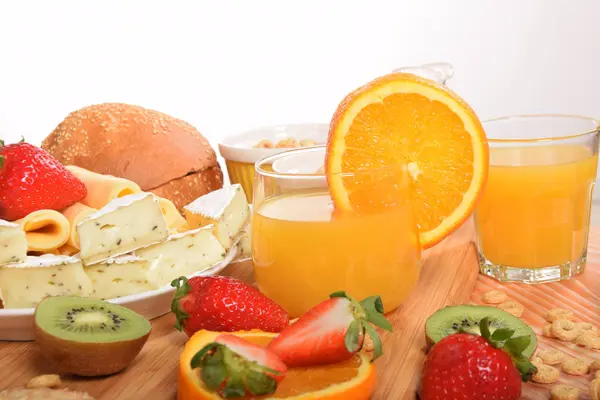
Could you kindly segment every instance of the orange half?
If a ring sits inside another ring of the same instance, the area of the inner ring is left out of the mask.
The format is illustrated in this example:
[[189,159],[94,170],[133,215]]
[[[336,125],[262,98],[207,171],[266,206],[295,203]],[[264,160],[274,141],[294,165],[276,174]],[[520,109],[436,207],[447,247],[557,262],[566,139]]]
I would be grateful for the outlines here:
[[[279,384],[275,393],[271,396],[251,397],[245,397],[242,399],[333,400],[365,400],[369,399],[374,389],[376,376],[374,366],[365,354],[357,354],[351,359],[341,363],[307,368],[295,368],[289,369],[284,380]],[[187,343],[180,359],[178,389],[178,400],[222,400],[217,394],[208,390],[202,381],[197,370],[191,370],[190,363],[192,357],[207,344],[213,341],[221,332],[202,331],[196,333]],[[242,331],[233,333],[251,342],[266,346],[277,334],[259,331]]]
[[[389,169],[403,167],[412,179],[415,217],[419,226],[421,243],[424,248],[430,247],[443,239],[460,226],[472,212],[487,180],[489,157],[488,143],[480,121],[468,104],[446,87],[429,80],[407,73],[393,73],[374,80],[351,93],[340,104],[331,121],[325,166],[332,199],[337,210],[344,211],[364,210],[377,204],[390,201],[400,185],[390,185],[386,179],[377,179],[378,174],[390,176]],[[353,178],[344,172],[371,171],[368,178]]]

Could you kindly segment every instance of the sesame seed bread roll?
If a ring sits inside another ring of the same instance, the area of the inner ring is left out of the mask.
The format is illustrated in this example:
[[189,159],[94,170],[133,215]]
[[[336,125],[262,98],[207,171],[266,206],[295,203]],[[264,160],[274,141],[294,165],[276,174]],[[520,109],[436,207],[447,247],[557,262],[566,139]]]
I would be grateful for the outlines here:
[[29,214],[25,217],[14,222],[20,225],[25,232],[28,245],[28,251],[32,252],[51,253],[56,253],[58,248],[65,244],[69,238],[71,230],[69,222],[65,216],[58,212],[53,210],[39,210]]
[[159,197],[158,199],[161,210],[166,219],[167,225],[169,229],[176,229],[181,228],[187,225],[187,221],[186,220],[171,201],[167,199]]
[[118,103],[106,103],[85,107],[69,114],[43,142],[41,147],[47,151],[65,165],[74,165],[97,173],[111,175],[135,182],[144,191],[150,191],[173,202],[178,209],[204,194],[222,187],[223,175],[214,151],[206,139],[189,123],[157,111],[146,109],[138,106]]
[[66,168],[85,184],[87,189],[87,196],[81,200],[82,204],[95,209],[100,209],[116,198],[122,197],[127,195],[141,192],[140,187],[135,183],[129,180],[109,175],[100,174],[72,165],[67,165]]
[[66,217],[69,222],[70,226],[70,232],[69,237],[66,244],[73,248],[77,250],[80,249],[79,240],[79,236],[76,227],[78,223],[84,220],[91,214],[97,211],[97,209],[89,207],[84,204],[80,203],[75,203],[61,212]]

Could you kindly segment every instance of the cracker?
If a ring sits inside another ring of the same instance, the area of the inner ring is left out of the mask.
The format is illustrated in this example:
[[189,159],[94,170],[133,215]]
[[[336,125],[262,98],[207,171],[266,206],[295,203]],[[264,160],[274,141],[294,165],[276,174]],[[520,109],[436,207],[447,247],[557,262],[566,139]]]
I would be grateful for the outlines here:
[[580,335],[580,331],[577,329],[577,325],[573,322],[569,320],[565,319],[557,319],[552,322],[552,332],[553,336],[561,340],[570,342],[573,341]]
[[562,319],[566,319],[571,320],[573,317],[573,312],[565,309],[559,308],[556,308],[549,310],[546,315],[546,320],[550,322],[554,322],[555,320]]
[[562,363],[562,371],[570,375],[579,376],[583,376],[588,374],[589,370],[589,365],[584,360],[577,358],[572,358]]
[[560,372],[557,368],[543,364],[541,365],[536,365],[537,371],[532,377],[532,380],[537,383],[548,384],[557,382],[560,376]]
[[568,385],[560,384],[554,386],[551,390],[551,400],[578,400],[580,396],[582,391],[579,389]]
[[507,295],[504,291],[498,290],[491,290],[486,292],[485,292],[482,297],[483,302],[489,304],[498,304],[503,303],[507,299]]

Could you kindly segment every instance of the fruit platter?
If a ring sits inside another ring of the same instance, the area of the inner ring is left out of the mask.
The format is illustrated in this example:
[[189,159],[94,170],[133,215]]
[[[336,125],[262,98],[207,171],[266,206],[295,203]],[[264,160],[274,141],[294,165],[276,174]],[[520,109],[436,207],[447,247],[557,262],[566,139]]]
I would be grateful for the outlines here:
[[254,129],[224,139],[219,146],[230,181],[226,183],[214,149],[192,125],[168,115],[138,106],[114,103],[88,106],[69,114],[39,146],[25,141],[0,146],[0,400],[33,399],[139,400],[260,399],[438,400],[600,399],[600,228],[590,227],[591,193],[595,179],[600,125],[595,120],[568,116],[520,116],[482,122],[466,101],[444,84],[448,77],[431,66],[397,71],[374,79],[349,93],[337,107],[329,124],[312,123]]

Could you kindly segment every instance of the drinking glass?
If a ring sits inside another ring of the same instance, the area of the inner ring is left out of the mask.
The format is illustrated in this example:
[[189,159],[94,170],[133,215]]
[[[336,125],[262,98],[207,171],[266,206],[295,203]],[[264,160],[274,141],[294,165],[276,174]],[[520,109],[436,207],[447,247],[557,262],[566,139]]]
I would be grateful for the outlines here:
[[[331,293],[342,290],[360,300],[371,295],[380,295],[386,312],[393,310],[404,301],[417,282],[420,269],[421,251],[418,232],[411,201],[412,187],[405,166],[360,171],[340,175],[344,184],[354,187],[362,182],[368,182],[369,187],[385,188],[387,194],[381,202],[372,202],[368,211],[340,211],[333,205],[327,179],[323,173],[325,146],[289,151],[265,158],[256,164],[252,225],[252,252],[255,277],[259,290],[284,307],[292,318],[297,317],[328,297]],[[352,196],[373,195],[353,192]]]
[[490,164],[488,181],[476,210],[475,219],[481,272],[502,281],[537,283],[569,279],[585,270],[593,188],[595,183],[598,158],[598,122],[590,118],[565,115],[526,115],[494,119],[483,123],[490,145]]

